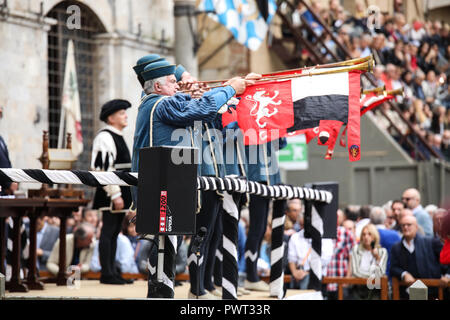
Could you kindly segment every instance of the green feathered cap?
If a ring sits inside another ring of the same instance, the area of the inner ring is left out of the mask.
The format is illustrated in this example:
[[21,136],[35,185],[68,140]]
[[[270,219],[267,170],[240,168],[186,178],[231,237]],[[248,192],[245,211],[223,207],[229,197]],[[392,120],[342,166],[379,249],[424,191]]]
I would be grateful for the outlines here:
[[136,63],[136,66],[133,67],[134,70],[137,75],[140,75],[143,71],[145,67],[149,64],[154,62],[166,60],[157,54],[150,54],[140,58]]
[[158,78],[165,76],[171,75],[175,73],[175,65],[168,62],[168,61],[165,60],[152,63],[146,66],[141,74],[141,75],[145,81],[146,81]]

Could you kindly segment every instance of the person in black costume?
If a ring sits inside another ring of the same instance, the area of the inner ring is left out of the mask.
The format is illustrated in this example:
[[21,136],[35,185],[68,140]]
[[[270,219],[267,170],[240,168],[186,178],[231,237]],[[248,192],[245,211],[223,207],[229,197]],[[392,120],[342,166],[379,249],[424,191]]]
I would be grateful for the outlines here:
[[[102,211],[102,217],[103,225],[101,231],[99,242],[99,256],[101,267],[101,273],[100,282],[107,284],[119,284],[132,283],[132,281],[124,279],[120,276],[120,271],[115,265],[115,259],[117,244],[117,237],[120,232],[125,214],[128,213],[131,203],[131,194],[130,187],[111,185],[101,187],[97,187],[93,202],[93,208]],[[104,104],[101,109],[100,120],[105,122],[107,126],[99,131],[93,142],[93,149],[91,166],[93,170],[100,171],[130,171],[131,167],[131,158],[129,150],[123,136],[123,129],[128,125],[126,110],[132,105],[127,100],[115,99]]]

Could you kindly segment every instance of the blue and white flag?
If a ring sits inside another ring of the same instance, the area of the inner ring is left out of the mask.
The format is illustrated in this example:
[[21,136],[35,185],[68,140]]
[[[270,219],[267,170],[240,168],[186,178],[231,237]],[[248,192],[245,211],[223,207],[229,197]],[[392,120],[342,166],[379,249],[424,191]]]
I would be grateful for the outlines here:
[[237,41],[254,51],[258,49],[267,34],[268,26],[276,12],[277,7],[274,0],[268,0],[268,16],[266,21],[258,8],[257,0],[202,0],[199,5],[198,9],[207,12],[216,12],[210,16],[230,30]]

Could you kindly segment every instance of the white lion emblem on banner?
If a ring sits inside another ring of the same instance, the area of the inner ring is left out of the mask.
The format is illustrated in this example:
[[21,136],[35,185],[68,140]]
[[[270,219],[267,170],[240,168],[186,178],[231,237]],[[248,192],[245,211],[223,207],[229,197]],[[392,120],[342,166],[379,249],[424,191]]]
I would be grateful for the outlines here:
[[257,91],[253,96],[249,95],[245,98],[255,103],[250,112],[251,117],[256,117],[256,121],[257,125],[261,128],[265,128],[267,124],[266,121],[262,123],[262,118],[269,118],[278,113],[278,108],[274,107],[272,112],[270,112],[269,105],[279,106],[282,102],[281,100],[274,102],[274,100],[278,95],[280,91],[274,91],[274,97],[265,96],[266,91]]

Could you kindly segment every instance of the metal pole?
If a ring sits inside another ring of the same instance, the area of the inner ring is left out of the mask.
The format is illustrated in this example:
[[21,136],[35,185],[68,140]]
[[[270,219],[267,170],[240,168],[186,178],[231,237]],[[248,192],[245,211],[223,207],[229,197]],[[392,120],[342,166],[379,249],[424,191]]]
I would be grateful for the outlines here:
[[197,47],[196,38],[197,28],[195,12],[195,0],[174,0],[175,32],[175,58],[177,64],[182,64],[189,73],[194,77],[198,77],[198,63],[196,53],[198,48]]
[[165,240],[165,236],[163,235],[159,235],[158,254],[157,273],[157,280],[160,284],[161,283],[163,282],[164,266],[164,254]]

